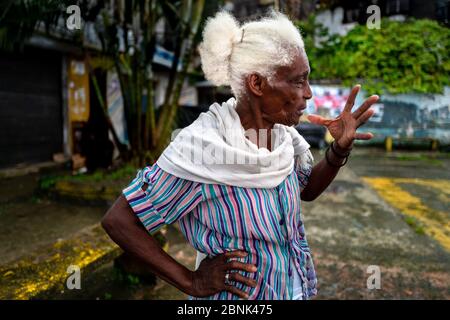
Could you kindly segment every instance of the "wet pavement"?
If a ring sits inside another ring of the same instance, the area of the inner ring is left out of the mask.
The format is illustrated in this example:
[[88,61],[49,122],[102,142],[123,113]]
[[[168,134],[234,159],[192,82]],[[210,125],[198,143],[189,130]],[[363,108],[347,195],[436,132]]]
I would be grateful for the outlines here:
[[[307,235],[313,255],[319,282],[319,293],[316,299],[423,299],[450,298],[450,256],[449,241],[450,157],[446,154],[438,154],[422,152],[394,152],[387,155],[383,150],[355,148],[347,166],[343,168],[330,186],[319,198],[312,202],[303,202],[303,213]],[[44,244],[52,242],[85,226],[98,222],[106,208],[62,203],[46,199],[28,198],[26,191],[14,199],[0,201],[0,256],[4,262]],[[54,298],[93,299],[186,299],[186,295],[159,279],[155,285],[142,283],[137,279],[125,279],[118,277],[116,270],[110,263],[83,276],[83,290],[68,292]],[[195,260],[195,252],[185,241],[176,226],[168,226],[165,231],[169,244],[168,253],[192,270]],[[377,266],[381,270],[381,289],[367,289],[367,283],[369,266]],[[316,162],[322,158],[324,154],[314,150]],[[7,190],[8,186],[2,178],[0,189]]]
[[[303,202],[303,212],[308,238],[314,255],[319,282],[319,299],[415,299],[450,298],[450,251],[448,244],[449,200],[447,190],[439,188],[448,185],[449,177],[450,159],[446,156],[437,157],[433,154],[398,152],[400,153],[387,154],[379,150],[367,150],[361,149],[354,152],[348,164],[338,175],[326,192],[313,202]],[[381,273],[381,288],[368,290],[367,283],[369,266],[379,266]],[[443,237],[438,237],[429,230],[431,226],[436,227],[436,232],[440,232]],[[322,156],[315,152],[316,160]],[[382,185],[379,181],[391,183]],[[435,213],[425,218],[421,218],[431,213]]]
[[64,203],[36,194],[39,176],[37,173],[0,179],[0,260],[0,266],[28,254],[44,246],[52,244],[60,239],[67,238],[81,229],[99,222],[106,210],[106,206],[85,206],[73,203]]

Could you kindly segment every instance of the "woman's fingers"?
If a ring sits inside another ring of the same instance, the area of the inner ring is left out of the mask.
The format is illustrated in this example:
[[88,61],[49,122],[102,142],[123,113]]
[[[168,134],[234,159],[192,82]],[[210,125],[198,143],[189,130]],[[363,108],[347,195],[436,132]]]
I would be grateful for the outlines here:
[[234,281],[242,283],[250,287],[256,287],[257,284],[256,281],[247,277],[245,277],[239,273],[235,272],[231,273],[229,273],[229,279],[232,281]]
[[345,106],[343,112],[351,112],[353,106],[357,95],[359,91],[361,86],[358,84],[353,87],[350,93]]
[[242,258],[247,256],[248,254],[248,253],[242,250],[233,250],[235,251],[230,251],[226,252],[223,254],[226,259],[233,258]]
[[199,267],[194,273],[193,282],[193,286],[196,296],[208,296],[224,290],[228,291],[242,298],[247,299],[249,294],[236,288],[228,281],[236,281],[250,287],[254,287],[257,285],[256,281],[248,277],[244,277],[239,271],[244,271],[252,274],[258,270],[255,265],[238,261],[239,258],[244,258],[249,255],[246,251],[240,250],[233,250],[218,255],[209,259],[206,259],[202,261]]
[[[239,282],[244,284],[250,287],[256,287],[257,284],[255,280],[245,277],[238,272],[229,272],[232,271],[237,271],[239,270],[248,272],[253,273],[257,271],[257,269],[255,265],[247,263],[243,263],[235,260],[228,261],[227,259],[244,257],[248,255],[248,253],[239,249],[234,251],[226,252],[224,255],[228,262],[226,262],[225,267],[226,272],[229,274],[229,280]],[[244,299],[248,299],[248,294],[245,292],[238,289],[234,286],[229,284],[225,284],[225,289],[230,292]]]
[[357,128],[364,124],[366,122],[367,122],[370,117],[374,114],[374,110],[372,109],[370,109],[365,112],[356,120],[357,122]]
[[[237,272],[230,272],[229,275],[229,279],[230,281],[239,282],[249,287],[256,287],[257,285],[256,281],[247,277],[245,277],[239,273]],[[226,290],[244,299],[248,299],[248,295],[247,293],[243,291],[238,289],[238,288],[231,284],[225,284],[225,286]]]
[[373,134],[371,133],[356,133],[355,138],[355,139],[362,140],[371,140],[369,139],[373,138]]
[[330,120],[318,115],[310,114],[312,115],[308,115],[307,117],[310,122],[315,124],[327,126],[331,123],[332,120]]
[[377,95],[372,95],[364,101],[364,103],[356,110],[352,113],[352,116],[356,119],[357,119],[365,112],[375,103],[379,100],[379,96]]
[[248,294],[246,292],[242,291],[231,285],[225,285],[225,290],[236,295],[242,298],[243,299],[248,299]]
[[244,263],[237,261],[230,261],[230,262],[226,264],[226,270],[239,270],[246,271],[252,273],[257,271],[256,265]]

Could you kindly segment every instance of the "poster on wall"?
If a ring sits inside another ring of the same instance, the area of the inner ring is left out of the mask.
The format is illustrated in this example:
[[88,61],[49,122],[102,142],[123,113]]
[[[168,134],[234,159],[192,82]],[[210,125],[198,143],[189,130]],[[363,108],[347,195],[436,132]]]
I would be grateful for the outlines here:
[[123,98],[121,93],[119,80],[116,72],[108,71],[107,76],[107,98],[106,98],[108,114],[109,114],[112,124],[121,143],[128,144],[128,138],[126,132],[126,123],[125,119],[124,112]]
[[313,95],[312,99],[308,101],[307,112],[311,114],[319,114],[324,116],[329,117],[335,118],[341,113],[344,108],[350,92],[350,89],[341,87],[334,86],[312,85],[311,87]]
[[82,60],[70,59],[68,67],[68,100],[69,118],[71,122],[87,122],[89,118],[90,107],[89,102],[89,77],[85,62]]
[[[350,93],[350,88],[340,86],[324,85],[312,85],[311,87],[313,95],[312,99],[308,101],[307,112],[311,114],[319,114],[326,117],[333,118],[338,117],[342,112],[345,106]],[[369,121],[374,122],[381,122],[384,110],[384,105],[380,103],[372,105],[372,108],[375,112]],[[353,111],[362,104],[367,95],[365,91],[361,90],[356,99],[354,104]]]

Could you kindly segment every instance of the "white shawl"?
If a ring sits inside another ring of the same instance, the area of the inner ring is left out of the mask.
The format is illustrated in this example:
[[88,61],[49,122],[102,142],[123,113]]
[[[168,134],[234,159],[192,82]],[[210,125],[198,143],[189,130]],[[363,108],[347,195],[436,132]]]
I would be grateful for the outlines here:
[[265,148],[260,148],[245,136],[245,131],[241,124],[239,116],[235,110],[236,101],[233,97],[223,103],[221,107],[217,102],[211,105],[208,112],[203,113],[190,125],[180,131],[158,159],[157,165],[166,172],[183,179],[210,184],[222,184],[248,188],[273,188],[280,184],[292,171],[294,167],[294,157],[299,156],[301,165],[307,162],[312,155],[309,151],[310,146],[295,128],[275,123],[272,133],[274,140],[272,152]]

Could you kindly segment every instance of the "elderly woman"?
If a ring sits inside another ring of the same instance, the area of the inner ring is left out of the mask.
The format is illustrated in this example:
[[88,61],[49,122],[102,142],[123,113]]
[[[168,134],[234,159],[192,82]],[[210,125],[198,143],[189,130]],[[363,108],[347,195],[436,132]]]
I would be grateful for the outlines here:
[[[217,85],[230,85],[235,97],[220,105],[215,103],[192,124],[179,132],[154,165],[142,169],[105,215],[102,225],[113,240],[122,248],[144,262],[153,273],[188,294],[193,299],[307,299],[317,293],[314,266],[306,238],[301,209],[301,201],[313,201],[324,191],[347,160],[355,139],[371,139],[373,134],[356,132],[374,113],[369,107],[378,100],[378,96],[371,96],[356,111],[352,110],[359,86],[353,88],[343,111],[336,119],[326,119],[316,115],[309,115],[310,122],[326,126],[334,138],[323,159],[315,165],[307,141],[291,126],[296,125],[312,94],[308,81],[310,70],[302,38],[298,30],[286,16],[275,12],[263,19],[246,23],[241,26],[229,13],[221,12],[208,20],[204,30],[200,51],[203,70],[207,79]],[[176,261],[163,250],[151,235],[162,226],[178,221],[186,240],[198,251],[196,270],[191,271]]]

